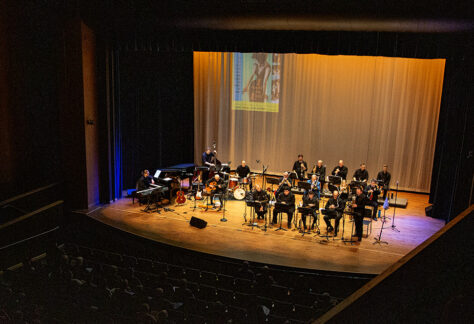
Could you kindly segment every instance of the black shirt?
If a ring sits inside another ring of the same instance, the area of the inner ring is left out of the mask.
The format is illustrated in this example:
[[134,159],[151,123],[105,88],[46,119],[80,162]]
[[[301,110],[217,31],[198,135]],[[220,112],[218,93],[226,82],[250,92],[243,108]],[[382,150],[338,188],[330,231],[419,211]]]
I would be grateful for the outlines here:
[[268,195],[264,190],[260,190],[260,191],[255,190],[252,195],[253,200],[256,201],[268,201]]
[[323,165],[320,167],[316,165],[316,166],[313,171],[313,173],[318,174],[319,174],[319,180],[321,181],[325,181],[326,173],[326,167]]
[[250,172],[250,168],[246,165],[244,168],[242,165],[239,165],[236,170],[236,172],[239,176],[239,177],[243,178],[248,176]]
[[[292,170],[296,171],[297,174],[301,176],[302,176],[304,171],[308,171],[307,170],[307,163],[304,161],[298,161],[298,160],[294,162],[293,168]],[[303,164],[305,168],[305,170],[304,170],[301,168],[301,164]]]
[[334,197],[329,198],[325,206],[325,209],[329,210],[331,205],[334,205],[336,210],[340,212],[343,211],[344,207],[344,202],[338,195],[337,199],[334,199]]
[[[342,167],[337,166],[333,169],[332,174],[332,175],[339,176],[343,179],[346,180],[347,175],[348,171],[348,168],[346,166],[342,166]],[[336,170],[338,169],[340,170],[336,175]]]
[[[313,209],[319,209],[319,202],[316,195],[314,195],[312,199],[308,196],[310,195],[307,195],[303,197],[303,207],[310,207]],[[315,205],[313,206],[307,206],[311,204]]]
[[202,155],[202,163],[205,167],[207,165],[206,162],[211,163],[212,163],[213,157],[214,157],[214,153],[212,152],[209,154],[208,155],[205,151]]
[[216,182],[216,184],[215,191],[219,191],[223,190],[224,184],[224,182],[222,178],[219,178],[219,180],[217,180],[213,177],[206,181],[206,186],[209,186],[212,182]]
[[[377,187],[373,187],[369,184],[366,188],[364,192],[366,195],[369,201],[373,202],[377,202],[378,198],[379,193],[380,195],[380,191]],[[373,190],[373,193],[370,193],[367,191],[372,190]],[[372,199],[369,198],[372,196]]]
[[358,181],[367,181],[369,177],[368,171],[367,170],[357,169],[354,173],[353,178],[354,178]]
[[146,177],[142,176],[138,179],[137,184],[137,188],[135,188],[139,191],[144,190],[149,188],[152,181],[152,179],[150,176]]
[[367,203],[367,199],[368,200],[364,193],[360,194],[362,195],[356,196],[355,204],[358,206],[355,209],[354,207],[354,211],[361,214],[361,215],[365,215],[365,207]]
[[385,173],[382,171],[380,171],[377,176],[377,180],[379,180],[383,181],[384,187],[388,188],[391,179],[391,175],[388,171]]
[[278,196],[278,197],[277,201],[281,203],[284,202],[288,205],[293,206],[294,206],[295,202],[295,197],[290,191],[288,195],[285,195],[284,192],[281,192]]

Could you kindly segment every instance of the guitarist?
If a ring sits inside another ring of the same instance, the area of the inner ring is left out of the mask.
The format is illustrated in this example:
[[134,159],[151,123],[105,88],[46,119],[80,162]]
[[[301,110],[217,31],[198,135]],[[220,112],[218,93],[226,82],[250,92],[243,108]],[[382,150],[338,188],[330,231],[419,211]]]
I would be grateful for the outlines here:
[[212,201],[214,201],[214,197],[217,193],[220,203],[220,207],[221,209],[223,205],[222,196],[223,194],[225,189],[224,187],[224,183],[223,179],[220,178],[219,174],[215,174],[214,177],[206,181],[206,191],[210,194],[211,200]]

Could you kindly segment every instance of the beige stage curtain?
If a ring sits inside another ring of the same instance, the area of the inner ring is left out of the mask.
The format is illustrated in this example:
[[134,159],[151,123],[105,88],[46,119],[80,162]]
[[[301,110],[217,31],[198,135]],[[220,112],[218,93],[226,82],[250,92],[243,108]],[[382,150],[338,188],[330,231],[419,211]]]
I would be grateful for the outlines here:
[[200,164],[202,151],[216,140],[219,159],[224,162],[231,161],[234,168],[245,159],[253,171],[261,171],[262,164],[268,165],[271,172],[289,171],[300,152],[311,168],[318,159],[323,159],[328,175],[339,159],[344,159],[350,178],[361,162],[366,162],[370,178],[375,177],[384,164],[388,164],[392,177],[392,188],[399,179],[400,189],[424,192],[429,192],[445,63],[445,59],[416,59],[360,56],[334,56],[311,54],[283,54],[279,113],[231,110],[232,53],[194,52],[195,162]]

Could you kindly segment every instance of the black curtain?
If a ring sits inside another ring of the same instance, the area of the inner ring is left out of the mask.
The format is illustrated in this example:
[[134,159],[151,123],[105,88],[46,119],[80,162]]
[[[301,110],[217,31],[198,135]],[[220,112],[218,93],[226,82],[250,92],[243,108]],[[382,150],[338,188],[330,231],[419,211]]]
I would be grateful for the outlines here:
[[132,51],[124,49],[119,51],[120,107],[120,121],[122,148],[122,165],[123,185],[125,189],[134,188],[141,170],[148,169],[153,173],[157,168],[167,167],[179,163],[192,163],[194,154],[193,77],[193,59],[192,52],[152,52]]

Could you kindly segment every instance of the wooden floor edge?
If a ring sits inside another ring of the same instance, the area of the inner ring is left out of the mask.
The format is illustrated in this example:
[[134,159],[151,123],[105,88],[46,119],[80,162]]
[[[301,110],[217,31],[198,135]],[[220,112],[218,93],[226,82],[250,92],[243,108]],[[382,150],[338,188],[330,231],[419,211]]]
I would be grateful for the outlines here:
[[473,204],[456,217],[424,242],[418,246],[377,276],[334,307],[312,323],[314,324],[325,323],[332,319],[336,315],[342,311],[389,276],[410,260],[440,237],[468,215],[474,210],[474,204]]

